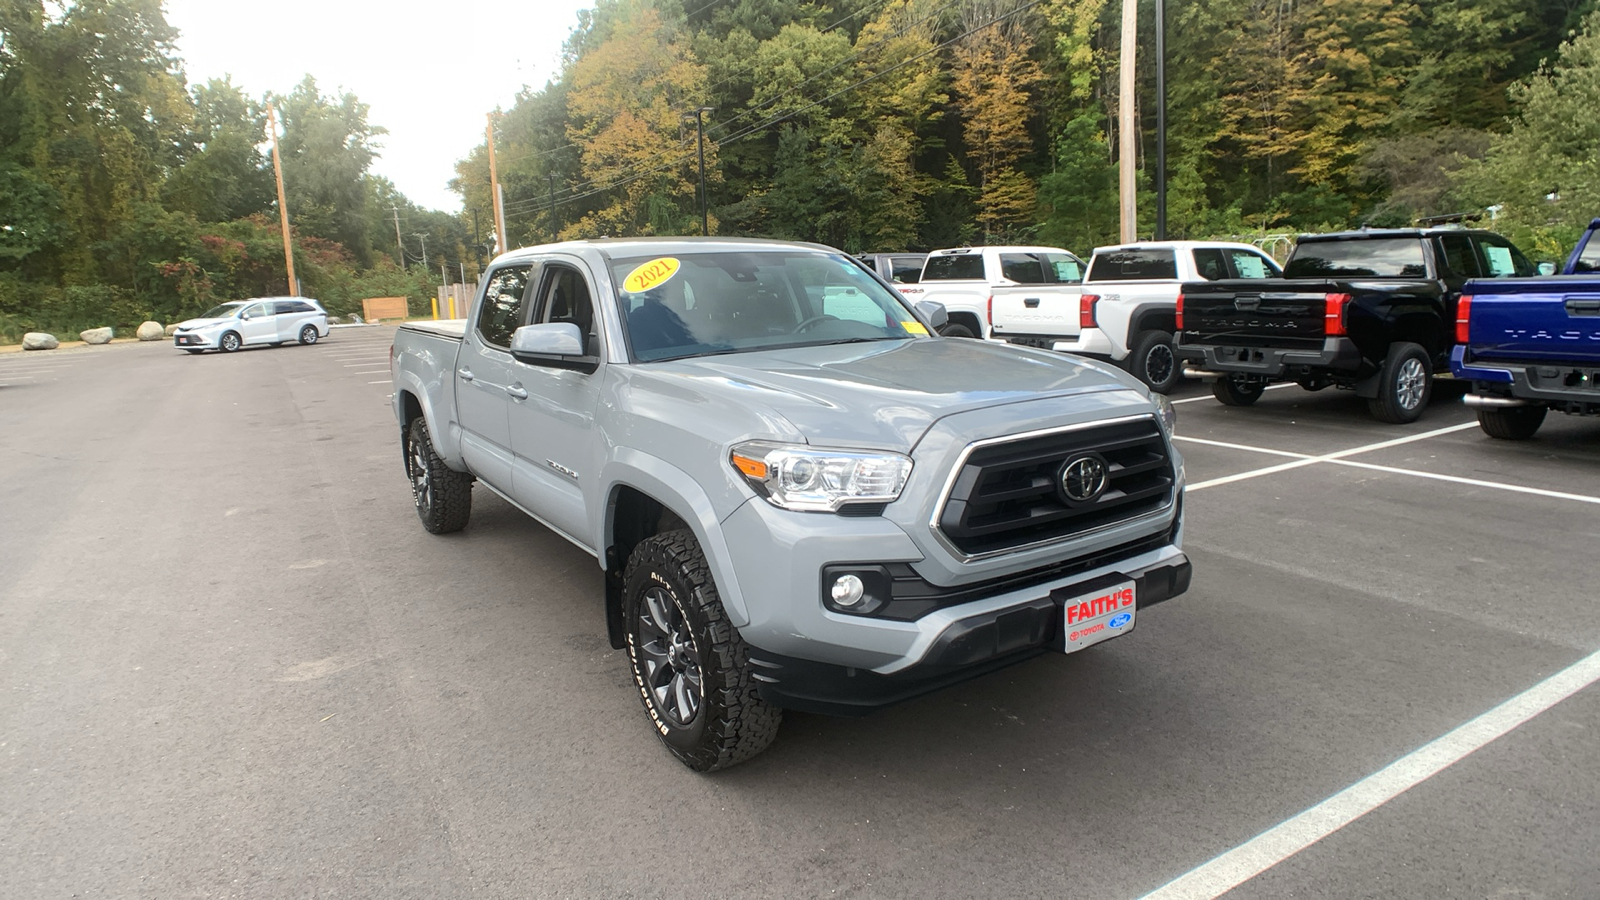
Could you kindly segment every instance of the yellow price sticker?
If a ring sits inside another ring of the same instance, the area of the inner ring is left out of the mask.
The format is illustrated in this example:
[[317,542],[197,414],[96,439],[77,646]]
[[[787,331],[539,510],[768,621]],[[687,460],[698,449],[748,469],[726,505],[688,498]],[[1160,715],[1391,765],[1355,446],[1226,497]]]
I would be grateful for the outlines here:
[[902,326],[908,333],[928,336],[929,332],[921,322],[911,321],[909,322],[901,322]]
[[627,293],[641,293],[662,285],[676,275],[681,265],[677,258],[665,257],[649,261],[637,267],[624,279],[623,288]]

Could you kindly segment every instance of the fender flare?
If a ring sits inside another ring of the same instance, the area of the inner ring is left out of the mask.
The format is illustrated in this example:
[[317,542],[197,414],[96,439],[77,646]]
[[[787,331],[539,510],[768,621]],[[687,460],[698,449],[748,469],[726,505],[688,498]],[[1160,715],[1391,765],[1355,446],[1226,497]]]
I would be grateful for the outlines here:
[[417,374],[402,367],[396,374],[397,378],[393,402],[396,419],[402,430],[402,453],[404,453],[404,432],[406,425],[404,414],[404,396],[408,394],[415,399],[427,424],[435,451],[450,469],[467,473],[467,467],[460,453],[459,434],[448,427],[441,429],[433,399],[422,380]]

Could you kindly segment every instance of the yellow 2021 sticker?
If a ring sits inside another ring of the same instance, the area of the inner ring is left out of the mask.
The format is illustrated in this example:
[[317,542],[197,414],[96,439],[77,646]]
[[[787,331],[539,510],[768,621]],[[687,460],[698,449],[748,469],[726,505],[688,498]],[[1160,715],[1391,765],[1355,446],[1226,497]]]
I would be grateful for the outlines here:
[[912,334],[927,335],[929,331],[919,322],[912,321],[901,323],[905,331]]
[[681,265],[677,258],[661,257],[647,262],[637,267],[624,279],[623,288],[627,293],[641,293],[662,285],[676,275]]

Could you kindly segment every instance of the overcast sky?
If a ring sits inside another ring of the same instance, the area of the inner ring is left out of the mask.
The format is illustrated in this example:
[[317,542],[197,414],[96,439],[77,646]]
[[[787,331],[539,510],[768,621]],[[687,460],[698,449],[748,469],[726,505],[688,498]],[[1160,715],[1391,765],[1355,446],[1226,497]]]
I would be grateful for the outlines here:
[[342,87],[370,105],[369,121],[388,130],[373,171],[391,179],[414,202],[429,209],[460,210],[460,198],[448,189],[455,162],[484,140],[485,114],[498,107],[509,108],[522,85],[543,86],[557,71],[561,46],[577,22],[577,11],[593,7],[593,0],[452,0],[448,2],[341,0],[277,0],[268,4],[199,0],[166,0],[168,22],[181,31],[178,44],[190,84],[227,74],[249,95],[259,97],[268,91],[286,93],[309,72],[326,95]]

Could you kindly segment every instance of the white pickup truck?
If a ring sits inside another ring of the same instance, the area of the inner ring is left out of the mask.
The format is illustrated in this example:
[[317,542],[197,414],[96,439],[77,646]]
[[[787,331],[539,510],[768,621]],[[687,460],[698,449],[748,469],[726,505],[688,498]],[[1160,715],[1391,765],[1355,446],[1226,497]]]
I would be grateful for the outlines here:
[[1280,278],[1280,266],[1256,247],[1242,243],[1176,241],[1142,243],[1096,248],[1083,283],[1069,291],[1051,294],[1010,291],[996,293],[988,314],[993,337],[1010,343],[1100,358],[1116,362],[1155,391],[1166,393],[1176,386],[1182,374],[1173,349],[1176,304],[1182,283],[1237,278]]
[[958,248],[933,251],[925,262],[919,283],[896,285],[900,292],[915,302],[927,300],[943,304],[949,319],[941,334],[950,337],[991,337],[989,307],[1000,297],[1031,297],[1036,305],[1045,296],[1063,302],[1075,303],[1085,266],[1081,259],[1065,249],[1047,247],[1003,246]]

